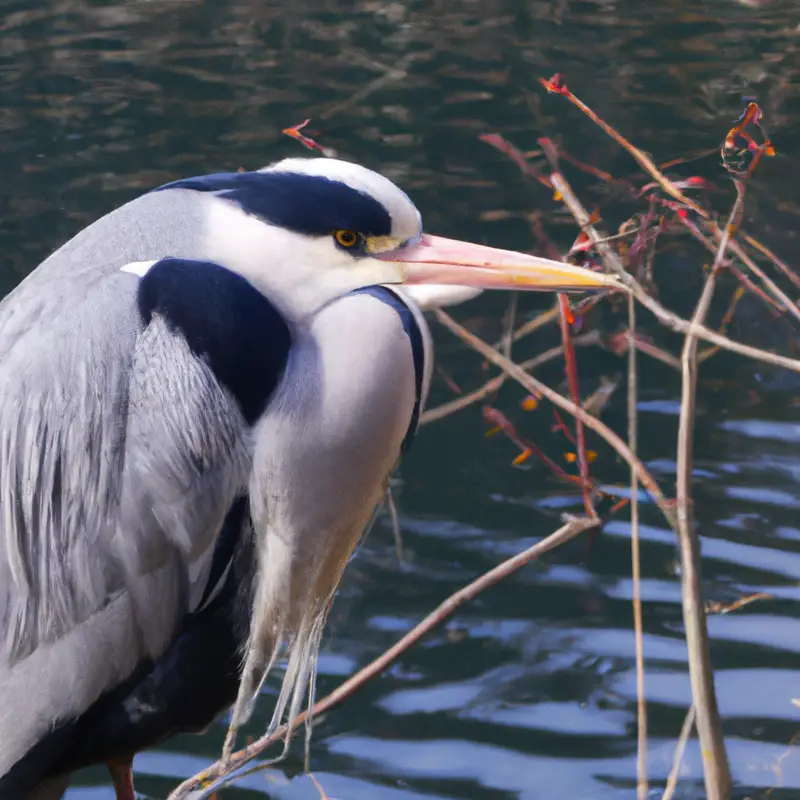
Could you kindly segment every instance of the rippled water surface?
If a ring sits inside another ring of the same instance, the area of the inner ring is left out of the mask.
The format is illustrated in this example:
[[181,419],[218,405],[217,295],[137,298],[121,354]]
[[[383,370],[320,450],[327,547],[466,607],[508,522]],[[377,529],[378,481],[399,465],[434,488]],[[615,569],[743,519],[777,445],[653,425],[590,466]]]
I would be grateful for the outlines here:
[[[0,236],[0,290],[5,291],[83,225],[147,188],[180,176],[260,165],[301,150],[280,129],[310,117],[326,145],[387,173],[412,193],[431,231],[520,248],[534,247],[527,215],[536,208],[555,242],[567,247],[575,232],[549,191],[523,180],[513,163],[477,139],[486,131],[502,131],[525,150],[546,134],[580,157],[624,178],[636,174],[633,162],[566,102],[543,94],[535,78],[561,71],[573,89],[659,161],[716,148],[748,95],[758,96],[779,154],[762,166],[749,191],[745,223],[791,264],[797,259],[799,14],[794,3],[723,0],[611,0],[261,3],[254,0],[119,2],[4,0],[0,20]],[[615,800],[634,796],[636,737],[629,528],[625,511],[615,515],[591,544],[576,540],[478,598],[315,727],[312,769],[330,798],[447,799],[552,798]],[[800,388],[796,377],[724,355],[705,367],[698,400],[695,501],[703,543],[705,597],[723,603],[757,591],[773,597],[710,619],[714,663],[737,797],[795,798],[800,791],[800,754],[792,744],[800,722],[800,575]],[[501,436],[486,439],[478,405],[422,429],[396,483],[406,563],[399,563],[388,517],[382,517],[350,567],[334,610],[320,666],[319,692],[324,694],[383,651],[456,588],[555,529],[562,511],[581,511],[580,499],[534,460],[514,469],[517,448]],[[673,536],[650,504],[642,506],[644,624],[650,730],[649,770],[659,797],[690,697]],[[642,363],[641,453],[669,495],[672,491],[680,382],[667,366]],[[182,736],[136,758],[137,786],[148,798],[164,798],[173,786],[217,756],[225,729],[221,721],[204,736]],[[703,257],[678,236],[655,263],[665,301],[683,310],[695,295]],[[320,793],[303,773],[299,741],[284,769],[248,778],[223,797],[317,798]],[[553,433],[549,409],[521,412],[522,391],[508,384],[495,404],[563,466],[569,445]],[[774,322],[757,302],[743,302],[729,329],[732,336],[786,350],[792,327]],[[477,387],[491,372],[434,322],[440,365],[464,388]],[[489,296],[453,312],[481,336],[497,339],[508,299]],[[632,213],[612,190],[578,172],[569,174],[588,205],[601,205],[611,224]],[[625,359],[590,347],[578,354],[586,394],[605,376],[624,375]],[[80,774],[69,800],[113,798],[103,769]],[[691,742],[677,796],[703,797],[698,748]],[[731,198],[714,155],[690,168],[723,187],[707,201],[722,210]],[[599,455],[592,471],[610,483],[626,480],[611,451],[591,440]],[[527,357],[558,342],[554,330],[522,341],[514,356]],[[625,431],[623,388],[604,413],[605,422]],[[547,297],[519,299],[521,320],[548,305]],[[441,376],[435,381],[431,406],[453,397]],[[272,701],[266,696],[249,733],[264,729]],[[537,374],[554,386],[563,381],[556,361]]]

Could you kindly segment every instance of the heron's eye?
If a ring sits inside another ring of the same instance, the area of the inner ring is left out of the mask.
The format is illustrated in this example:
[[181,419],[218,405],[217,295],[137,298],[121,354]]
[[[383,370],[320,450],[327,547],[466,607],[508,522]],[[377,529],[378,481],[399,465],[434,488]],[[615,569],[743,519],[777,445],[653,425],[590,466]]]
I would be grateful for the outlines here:
[[339,245],[345,248],[352,248],[358,243],[359,239],[358,235],[354,232],[349,230],[339,229],[334,232],[334,237]]

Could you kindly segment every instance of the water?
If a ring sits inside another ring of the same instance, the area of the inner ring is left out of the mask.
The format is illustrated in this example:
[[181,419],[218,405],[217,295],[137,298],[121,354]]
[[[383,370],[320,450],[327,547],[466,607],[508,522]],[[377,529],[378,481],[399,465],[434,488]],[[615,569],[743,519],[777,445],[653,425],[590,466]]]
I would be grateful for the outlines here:
[[[526,215],[535,208],[562,248],[575,232],[546,189],[522,181],[515,166],[476,137],[499,130],[527,149],[544,133],[559,140],[575,155],[623,177],[635,174],[633,162],[563,100],[542,94],[535,78],[562,71],[572,88],[658,160],[717,147],[746,95],[757,95],[780,154],[762,167],[749,191],[745,224],[789,261],[797,257],[798,19],[794,4],[774,2],[755,9],[735,0],[555,2],[321,2],[303,4],[184,0],[119,3],[5,0],[0,24],[1,290],[9,288],[56,246],[97,216],[149,187],[180,176],[262,164],[301,151],[279,131],[310,116],[325,145],[387,173],[413,194],[431,231],[520,248],[533,246]],[[593,542],[574,541],[476,600],[316,726],[312,768],[330,798],[489,800],[514,797],[613,800],[634,796],[636,744],[629,531],[624,511]],[[705,597],[722,603],[756,591],[774,596],[710,621],[718,688],[738,797],[795,798],[800,790],[800,754],[791,744],[800,727],[798,668],[800,661],[800,530],[797,524],[800,432],[797,377],[723,356],[705,368],[699,394],[695,495],[703,541]],[[389,521],[382,519],[349,569],[332,617],[319,672],[321,695],[379,654],[456,588],[558,527],[559,512],[580,509],[580,500],[534,461],[514,469],[515,446],[500,437],[485,439],[479,409],[474,408],[422,429],[397,481],[406,565],[397,562]],[[650,732],[649,770],[655,786],[663,785],[689,698],[673,536],[650,505],[643,506],[643,593]],[[671,493],[680,385],[669,369],[642,359],[641,450],[654,474]],[[137,787],[148,798],[164,798],[172,787],[217,756],[225,729],[221,722],[206,735],[178,737],[136,759]],[[248,779],[223,797],[298,800],[320,796],[302,768],[299,742],[284,769]],[[678,236],[656,263],[664,301],[686,311],[702,256]],[[508,385],[496,404],[562,464],[567,445],[550,431],[550,411],[520,412],[521,390]],[[784,348],[791,334],[752,302],[743,304],[729,332],[754,343]],[[465,387],[477,387],[486,375],[477,358],[436,328],[439,363]],[[487,297],[455,312],[489,340],[499,335],[507,297]],[[631,214],[632,207],[602,185],[570,172],[587,205],[601,204],[610,224]],[[592,391],[602,375],[624,374],[624,360],[594,349],[579,352],[584,391]],[[103,769],[79,775],[69,800],[112,798]],[[679,788],[680,798],[703,797],[698,749],[690,743]],[[724,187],[707,201],[723,210],[731,199],[713,154],[690,168]],[[626,479],[609,450],[591,440],[599,455],[592,472],[610,483]],[[550,332],[521,344],[514,354],[524,358],[557,341]],[[625,408],[619,392],[603,419],[624,431]],[[523,319],[546,305],[545,299],[524,297],[518,308]],[[443,380],[436,381],[431,406],[453,397]],[[248,733],[258,734],[270,711],[267,697]],[[538,373],[553,386],[563,378],[556,363]],[[674,348],[677,342],[642,320],[647,330]]]

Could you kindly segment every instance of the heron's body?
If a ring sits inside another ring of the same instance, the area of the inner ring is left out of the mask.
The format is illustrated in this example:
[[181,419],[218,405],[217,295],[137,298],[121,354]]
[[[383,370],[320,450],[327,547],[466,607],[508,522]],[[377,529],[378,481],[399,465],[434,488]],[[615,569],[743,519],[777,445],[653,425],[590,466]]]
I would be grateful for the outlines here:
[[[0,798],[59,798],[74,770],[91,763],[127,764],[133,754],[178,731],[202,729],[237,699],[234,722],[243,720],[247,701],[285,643],[290,658],[275,718],[296,714],[312,674],[322,626],[339,579],[414,429],[432,369],[429,335],[420,311],[401,290],[379,285],[401,282],[399,267],[422,247],[422,273],[447,279],[450,260],[434,260],[437,245],[449,257],[455,242],[421,243],[420,215],[405,195],[379,175],[340,161],[290,160],[260,173],[206,176],[153,191],[98,220],[46,260],[0,304]],[[510,254],[485,248],[476,255],[481,281],[497,281],[484,258]],[[569,280],[596,281],[581,270]]]
[[[235,699],[242,648],[248,634],[253,557],[245,558],[216,601],[206,606],[202,640],[192,642],[192,625],[209,581],[217,535],[230,512],[232,554],[218,558],[220,584],[230,556],[251,548],[250,506],[236,500],[248,496],[255,458],[271,473],[273,461],[292,466],[270,483],[269,494],[282,497],[270,510],[255,508],[256,514],[279,513],[311,539],[318,528],[340,527],[344,536],[340,558],[345,561],[380,497],[412,422],[418,364],[399,312],[374,295],[360,293],[341,296],[308,318],[292,318],[232,271],[203,261],[211,207],[228,201],[195,191],[176,189],[146,195],[97,221],[58,251],[0,304],[0,409],[5,547],[0,548],[0,619],[4,620],[0,675],[0,777],[0,796],[20,796],[48,771],[132,753],[178,730],[203,727]],[[172,658],[169,679],[185,696],[159,691],[150,666]],[[151,268],[142,278],[120,268],[168,257],[174,259]],[[357,468],[347,486],[340,482],[342,459]],[[227,617],[218,627],[219,639],[208,640],[206,622]],[[120,723],[149,714],[129,744],[132,727]],[[131,701],[138,693],[156,692],[157,705]],[[312,551],[273,554],[276,559],[312,558]],[[316,520],[306,514],[314,504],[325,512]],[[91,736],[75,736],[80,727],[95,726]],[[92,469],[82,466],[87,454],[92,456]],[[303,502],[312,495],[326,502]]]

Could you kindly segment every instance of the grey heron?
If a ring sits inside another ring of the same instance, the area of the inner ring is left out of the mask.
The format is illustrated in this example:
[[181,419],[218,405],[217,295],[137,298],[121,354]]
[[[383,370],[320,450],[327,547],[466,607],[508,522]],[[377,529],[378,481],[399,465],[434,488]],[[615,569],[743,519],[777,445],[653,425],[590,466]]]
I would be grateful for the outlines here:
[[273,721],[296,714],[314,682],[314,667],[324,621],[343,572],[416,428],[430,379],[432,342],[420,307],[434,303],[439,286],[557,290],[614,289],[615,281],[596,272],[542,258],[423,234],[420,214],[408,196],[388,179],[354,163],[324,158],[293,158],[253,172],[215,174],[179,180],[142,195],[91,224],[45,260],[0,305],[0,798],[61,798],[74,771],[89,764],[109,764],[119,800],[132,799],[132,756],[179,731],[199,731],[233,705],[233,729],[245,720],[262,681],[277,657],[289,659]]

